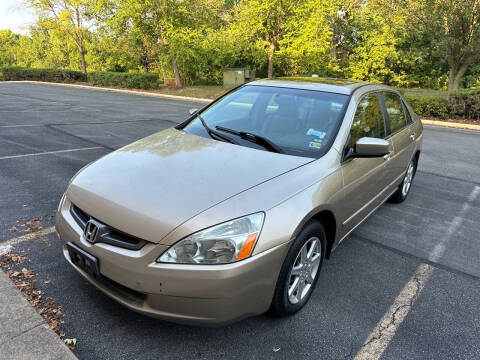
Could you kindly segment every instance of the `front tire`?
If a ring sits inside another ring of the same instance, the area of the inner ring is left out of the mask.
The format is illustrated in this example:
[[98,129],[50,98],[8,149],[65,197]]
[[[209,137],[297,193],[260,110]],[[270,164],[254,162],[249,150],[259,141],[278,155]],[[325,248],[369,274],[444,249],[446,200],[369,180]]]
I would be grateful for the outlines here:
[[271,306],[271,312],[277,316],[286,316],[294,314],[302,308],[308,301],[315,287],[318,280],[326,249],[326,237],[324,229],[321,223],[317,221],[310,221],[303,228],[292,245],[286,257],[281,269],[278,279]]
[[399,203],[404,201],[407,197],[409,193],[414,176],[416,172],[417,163],[417,159],[415,158],[410,162],[402,182],[399,186],[396,192],[390,197],[388,201],[392,203]]

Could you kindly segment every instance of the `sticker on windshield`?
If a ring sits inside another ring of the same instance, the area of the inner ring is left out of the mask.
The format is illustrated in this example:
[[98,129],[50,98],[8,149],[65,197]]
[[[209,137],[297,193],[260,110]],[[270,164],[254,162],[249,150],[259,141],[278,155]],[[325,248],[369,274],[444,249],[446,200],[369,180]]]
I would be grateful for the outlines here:
[[321,142],[313,141],[308,143],[310,148],[319,149],[322,147],[322,143]]
[[326,133],[323,131],[318,130],[311,128],[307,131],[307,135],[312,136],[317,138],[322,139],[326,136]]

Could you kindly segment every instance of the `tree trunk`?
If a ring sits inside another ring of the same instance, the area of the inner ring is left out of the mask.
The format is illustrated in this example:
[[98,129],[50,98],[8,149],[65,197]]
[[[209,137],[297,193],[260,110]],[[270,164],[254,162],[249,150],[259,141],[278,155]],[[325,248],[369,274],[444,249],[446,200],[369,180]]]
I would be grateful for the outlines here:
[[80,51],[81,60],[82,64],[82,70],[85,75],[87,72],[87,65],[85,59],[85,53],[83,49],[83,48],[80,47],[79,51]]
[[331,56],[333,61],[335,62],[337,59],[337,50],[335,40],[332,40],[331,45]]
[[181,79],[179,70],[178,65],[176,61],[175,56],[172,55],[171,59],[172,61],[172,65],[175,77],[176,83],[176,87],[178,88],[182,88],[183,86],[182,79]]
[[275,46],[272,42],[269,46],[268,51],[268,78],[271,79],[273,78],[274,64],[274,56]]
[[[84,74],[87,74],[87,65],[85,59],[85,52],[83,40],[83,37],[82,22],[80,14],[79,6],[75,6],[76,21],[76,25],[72,19],[73,26],[74,25],[77,29],[73,32],[75,32],[74,41],[75,41],[80,53],[82,65],[82,69]],[[75,39],[76,36],[76,41]]]
[[449,78],[448,88],[448,92],[452,92],[457,90],[459,88],[459,84],[461,79],[467,70],[469,65],[469,64],[468,60],[467,62],[462,64],[458,67],[455,65],[450,65]]

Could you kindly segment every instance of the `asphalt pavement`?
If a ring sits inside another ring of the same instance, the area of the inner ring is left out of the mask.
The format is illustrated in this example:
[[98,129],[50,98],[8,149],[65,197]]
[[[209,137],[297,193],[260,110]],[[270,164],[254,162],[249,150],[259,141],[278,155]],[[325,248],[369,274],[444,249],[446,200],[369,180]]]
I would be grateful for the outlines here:
[[[316,290],[307,306],[294,317],[278,319],[263,315],[220,328],[206,328],[182,326],[142,316],[120,306],[90,285],[67,264],[62,255],[59,241],[54,234],[16,244],[15,251],[23,251],[32,261],[28,266],[38,274],[38,280],[51,280],[48,284],[37,281],[38,286],[62,307],[65,334],[78,340],[75,354],[81,359],[269,358],[282,359],[292,358],[341,359],[356,358],[374,340],[381,337],[382,359],[453,359],[478,359],[480,355],[480,222],[480,133],[426,126],[420,163],[409,198],[402,204],[385,204],[343,242],[325,264]],[[117,148],[152,133],[174,125],[187,117],[188,109],[201,106],[200,103],[40,84],[0,83],[0,245],[23,234],[7,231],[11,227],[38,216],[43,216],[43,228],[54,225],[52,215],[70,179],[81,167]],[[413,281],[415,288],[408,304],[400,303]],[[428,267],[428,274],[420,283],[418,275],[423,265]]]

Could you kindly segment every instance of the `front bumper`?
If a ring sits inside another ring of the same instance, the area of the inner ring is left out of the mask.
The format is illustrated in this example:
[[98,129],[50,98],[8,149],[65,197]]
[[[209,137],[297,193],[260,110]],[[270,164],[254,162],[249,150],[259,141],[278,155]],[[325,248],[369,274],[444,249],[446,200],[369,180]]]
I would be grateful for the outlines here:
[[[199,265],[161,264],[154,262],[168,247],[164,245],[149,243],[139,250],[129,250],[102,243],[91,244],[83,239],[81,229],[69,213],[71,204],[66,198],[61,205],[57,217],[56,229],[64,248],[63,252],[66,259],[75,269],[100,290],[123,305],[137,312],[150,316],[181,323],[208,325],[217,325],[232,322],[249,316],[261,314],[269,308],[280,269],[289,247],[289,243],[283,244],[237,263],[221,265]],[[67,242],[71,242],[98,259],[101,277],[97,280],[72,263],[66,247]]]

